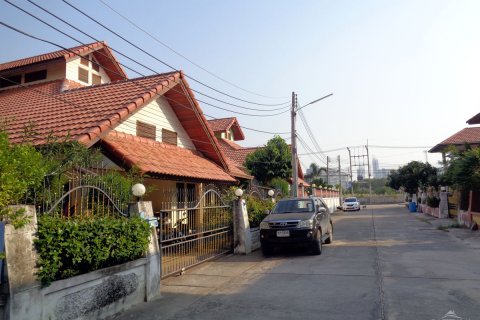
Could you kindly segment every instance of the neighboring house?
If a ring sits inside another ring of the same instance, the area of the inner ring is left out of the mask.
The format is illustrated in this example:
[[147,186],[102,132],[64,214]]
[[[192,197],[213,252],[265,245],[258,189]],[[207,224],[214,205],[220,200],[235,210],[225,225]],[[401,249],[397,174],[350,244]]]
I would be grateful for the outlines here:
[[[244,176],[234,173],[230,173],[235,177],[246,182],[250,181],[255,178],[250,175],[244,165],[247,156],[262,147],[242,147],[234,141],[240,141],[246,139],[236,117],[231,117],[229,118],[224,118],[212,120],[207,120],[218,141],[221,149],[227,158],[229,163],[231,163],[238,168],[239,172],[243,172]],[[297,160],[299,177],[298,181],[299,185],[299,194],[303,194],[304,188],[310,185],[304,180],[304,176],[300,161]]]
[[[238,169],[223,153],[220,145],[210,128],[182,72],[178,71],[133,79],[129,79],[105,42],[94,43],[0,64],[0,120],[5,121],[11,143],[21,143],[25,127],[31,127],[36,134],[30,141],[35,145],[45,144],[49,135],[74,140],[88,147],[99,147],[109,168],[125,169],[137,166],[144,176],[147,187],[154,186],[155,191],[149,194],[147,200],[153,200],[154,210],[158,210],[161,202],[170,200],[160,191],[166,188],[175,189],[186,198],[188,193],[200,195],[205,185],[213,183],[222,184],[235,184]],[[179,201],[188,199],[174,199]]]
[[[473,147],[477,147],[480,146],[480,127],[467,127],[454,134],[438,144],[429,150],[430,153],[442,153],[442,155],[444,166],[446,165],[446,154],[450,146],[455,146],[459,151],[463,150],[466,144],[467,144]],[[467,124],[472,125],[476,125],[480,124],[480,113],[468,120],[467,119]]]

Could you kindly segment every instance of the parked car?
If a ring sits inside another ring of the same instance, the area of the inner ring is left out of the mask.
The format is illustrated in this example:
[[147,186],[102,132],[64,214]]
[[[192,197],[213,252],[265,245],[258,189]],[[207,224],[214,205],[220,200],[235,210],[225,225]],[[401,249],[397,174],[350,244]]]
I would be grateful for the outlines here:
[[308,198],[298,198],[284,199],[279,201],[268,216],[264,218],[260,225],[260,236],[262,253],[267,256],[273,253],[275,247],[296,246],[302,246],[310,248],[313,254],[318,255],[322,253],[322,243],[331,243],[333,240],[333,225],[328,207],[321,198],[312,197]]
[[359,211],[360,209],[360,203],[356,197],[348,197],[350,198],[345,198],[342,205],[342,210],[345,211]]

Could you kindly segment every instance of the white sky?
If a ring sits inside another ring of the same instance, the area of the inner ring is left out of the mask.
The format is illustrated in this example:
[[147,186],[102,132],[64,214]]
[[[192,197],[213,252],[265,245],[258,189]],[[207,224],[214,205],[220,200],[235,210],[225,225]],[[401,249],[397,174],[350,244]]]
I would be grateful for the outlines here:
[[[480,1],[453,0],[353,1],[220,1],[105,1],[159,39],[210,71],[248,90],[284,99],[267,99],[247,93],[218,80],[156,43],[132,27],[97,0],[81,1],[71,0],[72,3],[159,58],[218,89],[243,99],[267,103],[282,102],[290,99],[292,90],[297,92],[301,106],[329,93],[335,93],[332,97],[304,109],[305,116],[322,150],[344,149],[326,154],[333,157],[341,154],[343,168],[349,163],[345,147],[370,144],[370,154],[378,159],[381,167],[394,168],[411,160],[425,161],[424,149],[380,149],[373,146],[433,146],[466,126],[465,121],[480,111]],[[80,15],[60,0],[41,1],[43,6],[99,39],[107,41],[110,45],[160,72],[171,71]],[[20,29],[67,47],[76,46],[76,42],[39,23],[6,3],[0,2],[0,20]],[[0,26],[1,40],[0,63],[59,49],[22,36]],[[204,113],[217,117],[237,116],[241,125],[267,131],[290,131],[289,114],[266,118],[248,117],[202,105]],[[43,13],[24,0],[14,2],[86,43],[91,40]],[[263,145],[273,136],[245,130],[246,140],[239,143],[245,146]],[[299,136],[315,151],[299,118],[297,122]],[[191,81],[193,88],[223,99],[227,99]],[[151,73],[117,56],[120,61],[147,74]],[[432,164],[440,160],[439,155],[429,154],[428,159]],[[316,158],[300,156],[305,167]],[[218,104],[223,107],[242,112],[260,113]],[[300,143],[299,154],[309,153]]]

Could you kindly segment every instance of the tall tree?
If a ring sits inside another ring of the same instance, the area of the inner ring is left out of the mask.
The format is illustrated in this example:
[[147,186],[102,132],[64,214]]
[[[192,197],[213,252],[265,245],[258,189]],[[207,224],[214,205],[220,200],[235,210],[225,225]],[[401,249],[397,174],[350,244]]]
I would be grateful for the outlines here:
[[428,163],[424,163],[417,161],[411,161],[411,162],[401,167],[397,170],[392,170],[389,175],[387,181],[387,186],[388,186],[396,190],[403,188],[406,192],[411,194],[417,192],[418,188],[430,185],[437,181],[437,169],[433,167]]
[[310,182],[312,182],[317,179],[318,179],[322,172],[326,172],[327,171],[325,167],[321,167],[317,164],[315,163],[311,163],[309,167],[309,174],[305,175],[306,180]]
[[291,151],[284,139],[279,136],[276,136],[268,141],[266,145],[247,156],[245,163],[246,168],[249,169],[251,174],[256,177],[257,180],[265,185],[269,183],[274,178],[288,179],[291,175],[292,171],[291,162]]

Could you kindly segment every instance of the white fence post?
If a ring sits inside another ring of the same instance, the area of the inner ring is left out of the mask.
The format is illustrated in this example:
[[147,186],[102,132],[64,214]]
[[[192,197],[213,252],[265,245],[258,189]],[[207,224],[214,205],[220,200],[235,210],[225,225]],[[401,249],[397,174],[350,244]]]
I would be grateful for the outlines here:
[[[145,301],[150,301],[160,296],[161,288],[160,289],[161,269],[161,257],[156,229],[155,227],[151,227],[151,233],[149,246],[147,250],[146,280],[146,290]],[[140,216],[145,219],[154,218],[152,203],[151,201],[141,201],[129,205],[130,216]]]
[[234,254],[247,254],[251,253],[252,249],[252,242],[245,199],[239,199],[234,201]]

